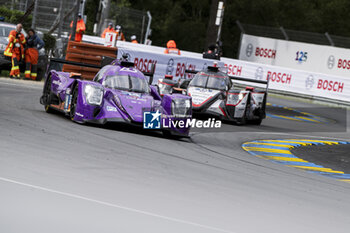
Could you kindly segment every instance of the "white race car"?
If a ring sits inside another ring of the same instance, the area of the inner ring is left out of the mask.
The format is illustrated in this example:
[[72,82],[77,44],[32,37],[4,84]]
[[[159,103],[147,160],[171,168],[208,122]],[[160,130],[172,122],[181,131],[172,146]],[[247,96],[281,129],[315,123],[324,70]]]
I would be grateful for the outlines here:
[[[179,82],[172,80],[170,76],[167,76],[163,79],[158,80],[159,93],[162,95],[175,92],[181,92],[192,97],[192,105],[193,113],[196,114],[201,113],[213,115],[223,120],[226,120],[234,122],[239,125],[248,123],[258,125],[260,125],[262,121],[266,116],[265,112],[268,86],[268,81],[250,79],[239,77],[228,76],[226,72],[221,71],[218,67],[210,66],[200,72],[192,71],[186,71],[190,73],[195,73],[195,76],[191,79],[180,80]],[[255,83],[264,84],[265,88],[246,87],[242,89],[235,88],[233,84],[235,80]]]

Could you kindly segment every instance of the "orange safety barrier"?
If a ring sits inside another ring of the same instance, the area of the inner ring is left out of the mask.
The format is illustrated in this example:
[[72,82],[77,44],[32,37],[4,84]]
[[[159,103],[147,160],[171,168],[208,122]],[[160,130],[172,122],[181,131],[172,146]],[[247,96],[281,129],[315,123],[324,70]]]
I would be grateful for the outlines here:
[[[69,41],[68,43],[65,60],[69,61],[82,63],[96,65],[101,65],[102,58],[103,56],[115,58],[117,57],[117,47],[108,47],[100,45],[93,44],[81,42]],[[100,69],[71,65],[63,64],[63,72],[69,72],[80,73],[83,79],[88,80],[92,80],[96,74]]]

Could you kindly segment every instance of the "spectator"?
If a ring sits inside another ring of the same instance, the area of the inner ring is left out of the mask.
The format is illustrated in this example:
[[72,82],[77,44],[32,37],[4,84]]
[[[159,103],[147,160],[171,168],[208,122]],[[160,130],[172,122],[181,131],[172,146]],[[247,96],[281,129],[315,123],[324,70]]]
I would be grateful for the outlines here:
[[116,32],[113,27],[113,24],[111,23],[109,23],[107,28],[105,29],[101,35],[102,38],[105,38],[107,32],[108,33],[116,33]]
[[169,40],[167,43],[167,47],[164,52],[166,54],[174,54],[181,55],[180,50],[176,48],[176,44],[174,40]]
[[133,43],[138,44],[138,43],[136,35],[132,35],[131,38],[131,43]]
[[117,35],[116,40],[121,41],[119,40],[123,41],[126,41],[124,35],[122,31],[122,27],[119,25],[116,26],[116,31]]
[[[81,14],[79,12],[78,17],[76,28],[75,41],[77,42],[81,42],[82,40],[83,35],[86,29],[84,21],[82,18]],[[71,29],[73,26],[73,20],[70,25]],[[69,41],[71,37],[70,35],[69,39]]]
[[29,29],[28,31],[27,42],[27,46],[25,52],[25,79],[27,79],[31,78],[32,80],[36,80],[37,74],[37,66],[39,54],[39,50],[45,46],[44,42],[38,37],[33,29]]
[[20,78],[20,74],[19,63],[24,57],[24,46],[26,42],[26,40],[24,36],[21,32],[23,27],[22,24],[17,24],[16,29],[11,31],[8,38],[8,44],[4,52],[5,57],[6,56],[11,57],[12,61],[12,67],[10,73],[10,78]]

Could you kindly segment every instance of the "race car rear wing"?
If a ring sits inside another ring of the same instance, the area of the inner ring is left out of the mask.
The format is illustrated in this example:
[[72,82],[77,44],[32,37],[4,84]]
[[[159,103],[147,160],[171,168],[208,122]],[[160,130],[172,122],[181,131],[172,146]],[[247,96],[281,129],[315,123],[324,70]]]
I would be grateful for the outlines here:
[[[73,61],[69,61],[64,59],[56,58],[50,58],[50,61],[48,67],[51,67],[51,62],[54,63],[64,64],[85,67],[101,69],[104,66],[112,63],[115,59],[110,57],[103,57],[103,58],[100,65],[90,64],[77,62]],[[154,71],[155,73],[155,68],[154,64],[152,64],[150,72],[144,72],[140,71],[146,76],[150,76],[149,83],[151,85],[153,81]],[[122,66],[130,67],[134,67],[134,63],[133,62],[123,61],[121,63]],[[49,70],[50,69],[47,69],[47,73]]]
[[187,70],[186,68],[185,73],[194,74],[198,73],[200,71],[191,70]]
[[[250,82],[254,83],[265,84],[266,86],[266,91],[267,91],[269,83],[269,75],[267,79],[268,80],[259,80],[246,78],[235,76],[228,76],[231,80],[236,81],[234,80],[241,81]],[[201,71],[189,70],[185,70],[185,73],[196,74]],[[209,67],[207,68],[213,71],[218,71],[218,68],[216,67],[207,66]]]
[[235,81],[235,80],[239,81],[250,82],[255,83],[264,84],[266,85],[266,89],[265,90],[267,94],[268,91],[269,83],[269,79],[270,79],[268,75],[267,80],[259,80],[246,78],[234,76],[228,76],[232,79],[231,80]]
[[72,65],[80,66],[85,67],[93,68],[97,68],[99,69],[103,67],[100,65],[91,64],[75,62],[73,61],[69,61],[64,59],[56,58],[50,58],[50,63],[52,62],[56,63]]
[[235,76],[229,76],[232,80],[243,81],[247,82],[251,82],[255,83],[264,84],[268,85],[268,80],[258,80],[246,78]]

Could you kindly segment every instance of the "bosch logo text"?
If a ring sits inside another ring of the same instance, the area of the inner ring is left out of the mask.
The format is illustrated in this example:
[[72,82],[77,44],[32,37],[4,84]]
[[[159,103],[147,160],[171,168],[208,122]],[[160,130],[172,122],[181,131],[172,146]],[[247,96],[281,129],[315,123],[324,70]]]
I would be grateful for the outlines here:
[[278,83],[289,84],[291,83],[292,76],[291,74],[274,72],[268,71],[267,73],[267,77],[269,77],[270,81]]
[[255,56],[268,58],[275,59],[276,57],[276,53],[277,51],[272,49],[262,48],[257,47],[255,51]]
[[235,75],[240,76],[242,72],[242,66],[240,66],[229,64],[230,65],[226,64],[225,63],[225,67],[229,68],[228,69],[228,74],[231,75]]
[[335,92],[343,92],[344,87],[344,83],[339,82],[335,81],[319,79],[318,82],[317,89],[321,89],[330,91]]
[[[179,77],[184,77],[186,68],[186,64],[184,63],[177,63],[176,71],[176,75],[174,76],[178,77],[181,76]],[[189,70],[193,70],[194,71],[196,66],[192,64],[189,64],[187,69]],[[188,76],[191,77],[191,75]]]
[[151,72],[151,69],[153,63],[156,69],[157,60],[138,58],[135,58],[134,63],[135,68],[136,68],[143,72]]
[[338,62],[338,68],[344,69],[348,69],[349,71],[350,67],[350,60],[343,59],[339,59]]

